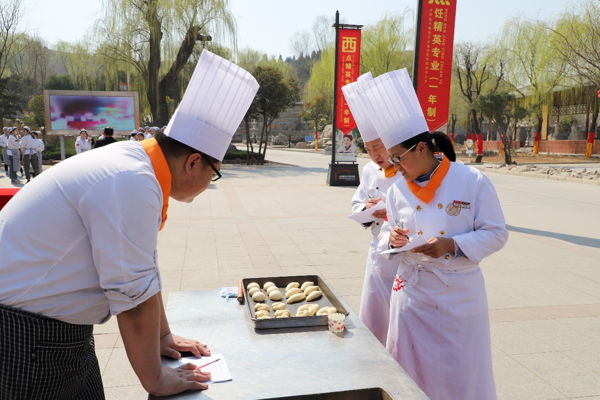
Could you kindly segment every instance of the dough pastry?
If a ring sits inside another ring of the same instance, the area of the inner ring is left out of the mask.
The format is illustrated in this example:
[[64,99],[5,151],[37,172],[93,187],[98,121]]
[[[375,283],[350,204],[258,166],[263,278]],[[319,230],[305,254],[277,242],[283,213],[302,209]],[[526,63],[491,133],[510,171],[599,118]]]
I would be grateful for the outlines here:
[[247,285],[247,290],[249,290],[254,287],[259,288],[260,288],[260,285],[256,282],[252,282]]
[[301,285],[297,282],[290,282],[286,287],[285,291],[286,290],[287,291],[293,288],[299,288],[300,286]]
[[337,312],[337,309],[334,307],[325,307],[320,309],[319,309],[316,314],[317,316],[324,315],[332,314]]
[[266,296],[265,293],[261,292],[257,292],[252,295],[252,300],[256,302],[263,302],[266,300]]
[[303,290],[305,295],[307,296],[314,291],[320,290],[318,286],[308,286]]
[[306,298],[307,301],[311,301],[319,299],[322,295],[322,292],[317,290],[309,294]]
[[271,286],[277,286],[274,283],[269,281],[270,282],[266,282],[263,286],[263,289],[266,290]]
[[296,316],[300,317],[305,316],[313,316],[318,312],[319,308],[318,304],[307,304],[300,306],[297,311]]
[[281,302],[275,302],[271,304],[274,311],[283,310],[285,309],[285,304]]
[[304,293],[301,292],[299,293],[294,294],[288,298],[287,303],[290,304],[295,303],[301,301],[305,299],[305,297]]
[[272,292],[270,291],[277,290],[279,289],[275,286],[269,286],[266,290],[267,294],[269,294]]
[[263,310],[262,310],[255,312],[256,319],[257,318],[258,318],[266,316],[270,316],[270,315],[269,311]]
[[302,291],[303,290],[310,286],[313,286],[314,284],[314,283],[310,281],[308,281],[304,282],[301,286]]
[[281,300],[283,296],[279,290],[272,290],[269,294],[269,299],[274,301]]
[[261,303],[257,303],[254,308],[255,312],[262,310],[270,311],[269,310],[269,306],[267,304]]
[[287,290],[285,296],[286,298],[290,298],[293,295],[300,293],[302,293],[302,290],[298,288],[294,288]]
[[256,318],[257,319],[271,319],[271,316],[269,315],[265,315],[261,316]]
[[288,318],[292,315],[291,314],[289,310],[279,310],[275,312],[275,317],[278,318]]
[[260,291],[260,289],[256,287],[253,287],[248,290],[248,294],[252,297],[254,294],[255,293]]

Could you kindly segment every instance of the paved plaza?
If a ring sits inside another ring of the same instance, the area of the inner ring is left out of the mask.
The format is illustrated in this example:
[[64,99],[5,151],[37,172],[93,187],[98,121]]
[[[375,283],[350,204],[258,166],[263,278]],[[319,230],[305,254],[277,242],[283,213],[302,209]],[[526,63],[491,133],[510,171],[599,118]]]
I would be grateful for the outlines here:
[[[501,200],[510,234],[508,242],[504,249],[485,260],[482,265],[487,285],[491,323],[495,374],[499,398],[509,400],[600,399],[600,186],[502,174],[489,173]],[[337,290],[354,310],[358,311],[369,233],[347,218],[354,188],[328,187],[325,183],[329,156],[305,152],[268,149],[267,158],[281,164],[259,167],[224,165],[223,178],[189,205],[171,200],[167,225],[159,235],[159,262],[166,299],[169,291],[210,289],[235,285],[239,278],[294,274],[318,274]],[[143,399],[145,394],[128,362],[114,317],[106,324],[95,327],[96,346],[108,399]],[[0,187],[10,186],[10,182],[1,171]]]

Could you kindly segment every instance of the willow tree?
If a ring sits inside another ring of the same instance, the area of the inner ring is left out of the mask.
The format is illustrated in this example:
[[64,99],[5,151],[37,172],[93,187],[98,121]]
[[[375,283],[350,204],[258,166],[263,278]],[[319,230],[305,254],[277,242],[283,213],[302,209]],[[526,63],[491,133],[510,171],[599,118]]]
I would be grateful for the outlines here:
[[504,27],[500,40],[500,44],[505,51],[507,58],[507,79],[513,84],[515,89],[524,99],[526,107],[533,110],[536,120],[536,135],[541,132],[543,120],[543,110],[545,106],[551,109],[554,89],[558,87],[564,78],[567,70],[567,64],[564,59],[557,57],[552,45],[552,33],[540,22],[523,21],[517,18],[507,23]]
[[408,51],[409,46],[413,44],[414,36],[414,31],[407,22],[408,18],[408,12],[404,12],[403,14],[386,16],[375,24],[365,27],[362,34],[361,53],[361,71],[365,72],[370,71],[374,77],[393,70],[403,68],[407,68],[411,69],[414,55],[413,51]]
[[598,114],[600,106],[596,92],[600,86],[600,4],[596,1],[587,0],[577,10],[564,13],[557,22],[555,27],[551,27],[553,49],[572,69],[576,74],[584,94],[589,109],[591,105],[592,118],[590,122],[588,111],[586,121],[587,132],[596,132]]
[[157,124],[164,124],[169,120],[168,93],[174,87],[180,87],[178,79],[197,47],[195,42],[202,41],[204,45],[209,35],[214,40],[229,40],[232,47],[236,46],[234,17],[229,12],[229,0],[103,0],[105,17],[96,26],[98,35],[103,39],[102,55],[131,66],[142,78],[153,121]]

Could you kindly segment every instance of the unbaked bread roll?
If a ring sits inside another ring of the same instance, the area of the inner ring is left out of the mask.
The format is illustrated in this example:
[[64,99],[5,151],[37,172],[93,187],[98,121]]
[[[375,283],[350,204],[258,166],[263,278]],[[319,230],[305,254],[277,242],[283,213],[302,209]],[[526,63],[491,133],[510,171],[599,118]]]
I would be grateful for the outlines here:
[[319,308],[318,304],[307,304],[300,306],[297,311],[296,316],[300,317],[305,316],[313,316],[318,312]]
[[322,292],[317,290],[318,291],[313,291],[312,293],[308,294],[308,296],[306,298],[307,301],[313,301],[318,299],[322,296]]
[[265,293],[261,292],[255,292],[252,296],[252,300],[256,302],[263,302],[266,300],[266,296]]
[[254,308],[255,312],[262,310],[270,311],[269,310],[269,306],[267,304],[261,303],[257,303]]
[[258,310],[260,311],[256,311],[255,314],[256,318],[258,318],[262,317],[266,315],[266,316],[270,316],[270,315],[269,311],[263,310]]
[[286,290],[287,291],[293,288],[299,288],[300,286],[301,285],[297,282],[290,282],[286,287],[285,291]]
[[271,290],[269,294],[269,299],[274,301],[281,300],[283,296],[279,290]]
[[275,302],[271,304],[274,311],[282,310],[285,309],[285,304],[281,302]]
[[305,297],[304,293],[301,292],[299,293],[294,294],[288,298],[287,303],[290,304],[295,303],[301,301],[305,299]]
[[271,319],[271,316],[269,315],[264,315],[262,316],[256,318],[258,319]]
[[256,282],[252,282],[247,285],[247,290],[249,290],[254,287],[259,288],[260,288],[260,285]]
[[303,290],[310,286],[313,286],[314,284],[314,283],[310,281],[308,281],[304,282],[301,286],[302,291]]
[[292,315],[291,314],[289,310],[277,310],[279,311],[275,311],[275,318],[288,318]]
[[253,287],[248,290],[249,297],[250,296],[251,298],[254,294],[255,293],[260,291],[260,289],[256,287]]
[[320,290],[318,286],[316,286],[312,285],[314,286],[309,286],[304,289],[303,291],[306,296],[307,296],[314,291]]
[[334,307],[324,307],[320,309],[319,309],[316,314],[317,316],[324,315],[332,314],[337,312],[337,309]]
[[264,283],[263,288],[265,290],[266,290],[271,286],[277,286],[274,283],[269,281],[269,282]]
[[279,289],[275,286],[269,286],[266,290],[267,294],[269,294],[272,292],[270,291],[277,290]]
[[285,296],[286,298],[290,298],[291,296],[302,292],[302,290],[298,288],[293,288],[288,290],[287,289]]

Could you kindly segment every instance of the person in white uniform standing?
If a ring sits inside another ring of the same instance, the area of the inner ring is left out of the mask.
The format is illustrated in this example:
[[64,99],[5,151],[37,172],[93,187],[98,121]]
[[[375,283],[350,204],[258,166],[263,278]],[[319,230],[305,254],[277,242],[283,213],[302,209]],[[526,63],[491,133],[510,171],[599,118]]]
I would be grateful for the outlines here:
[[455,156],[450,139],[444,134],[430,134],[410,78],[405,69],[390,72],[368,82],[360,95],[371,114],[371,119],[389,154],[391,161],[404,178],[399,180],[388,190],[386,203],[388,222],[383,226],[379,250],[397,249],[398,253],[389,256],[399,264],[392,290],[387,348],[422,389],[432,400],[487,400],[496,398],[492,367],[489,321],[485,286],[479,263],[487,256],[501,249],[509,237],[497,195],[489,179],[478,170],[453,161]]
[[21,169],[20,156],[20,136],[18,136],[18,128],[13,127],[9,129],[9,134],[7,138],[7,154],[9,162],[9,174],[11,181],[11,183],[16,185],[20,183],[17,176],[17,172]]
[[[358,127],[366,149],[371,161],[363,167],[361,180],[360,184],[352,198],[352,213],[357,214],[367,209],[374,207],[380,202],[385,203],[386,191],[402,174],[396,174],[396,169],[389,162],[389,157],[383,143],[377,134],[369,118],[368,112],[361,103],[358,93],[360,85],[365,81],[372,79],[371,73],[366,73],[359,77],[357,81],[347,85],[342,88],[343,93]],[[386,210],[385,208],[373,212],[371,220],[362,225],[371,231],[371,239],[368,252],[360,304],[359,318],[384,346],[386,345],[389,317],[390,294],[397,267],[397,263],[381,256],[377,250],[381,228],[386,218]]]
[[92,145],[91,140],[88,133],[86,129],[82,129],[81,128],[80,133],[75,142],[75,148],[76,154],[79,154],[88,151],[92,149]]
[[8,171],[9,163],[7,150],[8,140],[9,128],[7,127],[3,127],[1,132],[0,135],[0,155],[2,158],[2,162],[4,165],[5,172],[8,176],[9,173]]
[[33,175],[34,177],[38,174],[39,168],[37,153],[37,149],[38,145],[35,140],[35,139],[31,133],[31,129],[27,126],[23,127],[24,134],[20,141],[20,147],[23,153],[23,166],[27,182],[30,182],[31,176],[30,168],[33,167]]
[[[95,354],[92,333],[93,324],[103,323],[115,314],[129,360],[143,387],[152,395],[163,396],[190,390],[206,389],[210,375],[190,364],[174,369],[161,366],[161,355],[179,359],[182,351],[190,351],[197,357],[210,354],[210,349],[196,340],[182,338],[171,333],[164,311],[156,252],[158,232],[166,223],[169,197],[179,201],[190,202],[220,176],[219,167],[233,135],[258,90],[258,83],[248,72],[222,58],[203,50],[182,100],[170,121],[166,133],[142,142],[123,141],[72,157],[49,169],[22,189],[0,212],[0,366],[0,399],[104,399],[102,381]],[[137,199],[136,207],[130,207],[131,199]]]

